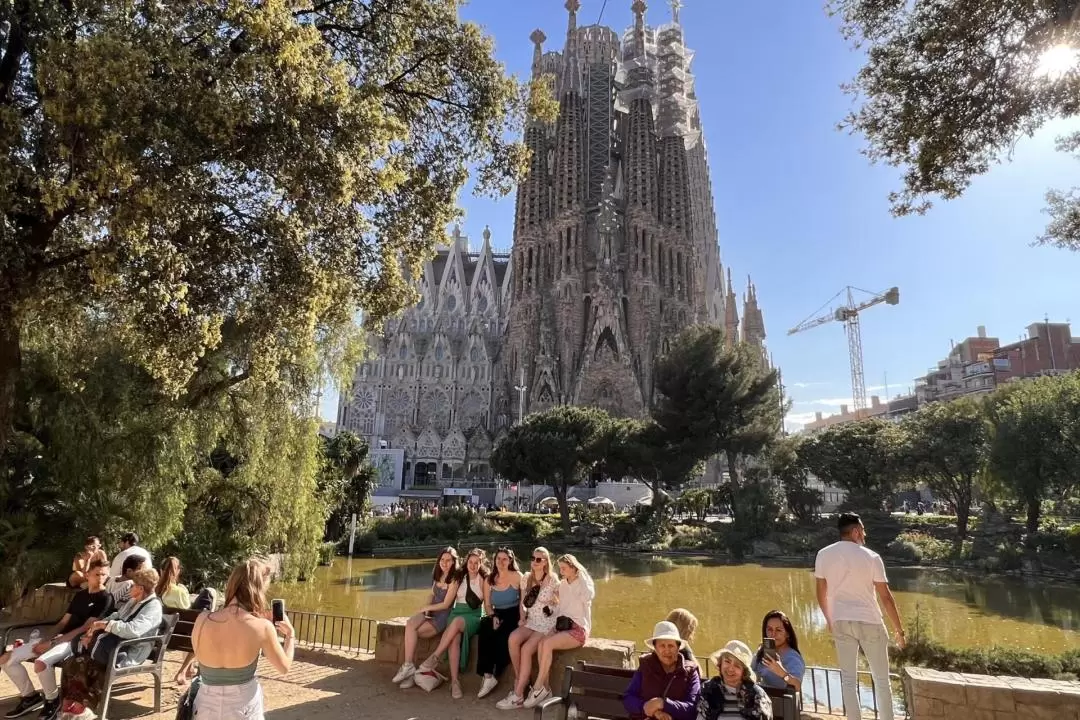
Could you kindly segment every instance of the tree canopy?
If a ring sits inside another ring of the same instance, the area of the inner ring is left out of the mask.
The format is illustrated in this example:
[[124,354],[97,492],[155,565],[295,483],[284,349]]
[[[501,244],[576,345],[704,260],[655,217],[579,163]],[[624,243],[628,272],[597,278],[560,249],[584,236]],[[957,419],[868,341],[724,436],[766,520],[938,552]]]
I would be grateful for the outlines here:
[[890,498],[896,485],[897,457],[901,436],[898,428],[893,424],[883,420],[873,418],[857,422],[834,425],[812,435],[799,446],[799,456],[807,468],[820,479],[845,490],[848,495],[848,503],[855,507],[880,509],[881,503]]
[[455,212],[455,199],[472,165],[481,191],[506,192],[524,168],[525,146],[505,139],[517,135],[531,96],[537,110],[551,112],[542,93],[529,94],[492,58],[493,43],[477,26],[458,20],[458,0],[332,0],[314,3],[97,2],[47,3],[14,0],[0,5],[0,449],[11,430],[24,327],[83,309],[112,319],[128,356],[160,384],[163,393],[195,403],[254,377],[271,383],[314,384],[320,349],[343,347],[357,309],[375,321],[411,303],[415,294],[405,278],[416,275]]
[[[924,213],[934,196],[949,200],[962,194],[976,177],[1007,156],[1020,138],[1030,135],[1050,120],[1073,117],[1080,112],[1080,23],[1079,0],[1000,1],[989,0],[830,0],[828,7],[842,19],[844,34],[865,52],[865,63],[848,88],[858,105],[842,124],[868,138],[868,157],[903,169],[903,187],[890,195],[895,214]],[[1080,196],[1074,191],[1052,191],[1047,196],[1051,220],[1042,241],[1080,250]],[[1059,148],[1073,153],[1080,149],[1080,132],[1061,138]]]

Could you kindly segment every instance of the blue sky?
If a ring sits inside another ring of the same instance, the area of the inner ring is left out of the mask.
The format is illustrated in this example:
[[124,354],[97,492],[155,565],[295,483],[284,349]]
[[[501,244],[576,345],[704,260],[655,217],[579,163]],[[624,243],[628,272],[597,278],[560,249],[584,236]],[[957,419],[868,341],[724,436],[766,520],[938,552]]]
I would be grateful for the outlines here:
[[[1018,144],[1010,159],[975,181],[963,199],[938,204],[924,217],[894,219],[888,212],[887,193],[898,186],[898,170],[872,166],[860,152],[864,140],[835,129],[852,104],[839,86],[854,76],[861,62],[816,0],[770,3],[729,0],[686,0],[681,13],[688,45],[696,52],[693,65],[710,157],[722,256],[742,293],[748,272],[756,284],[768,332],[768,343],[794,402],[788,427],[798,427],[817,411],[836,412],[851,396],[847,345],[842,326],[834,323],[789,338],[786,333],[848,284],[876,292],[897,284],[901,292],[901,305],[874,307],[861,321],[868,393],[883,395],[886,376],[890,395],[907,391],[915,379],[948,353],[950,342],[974,335],[979,324],[1006,343],[1018,339],[1029,324],[1049,315],[1051,321],[1073,320],[1080,336],[1080,253],[1030,246],[1047,221],[1042,211],[1046,189],[1070,187],[1080,167],[1076,160],[1054,150],[1054,137],[1074,127],[1059,123]],[[538,26],[549,36],[545,48],[561,49],[567,22],[562,0],[472,0],[463,13],[495,37],[497,57],[514,73],[527,76],[531,60],[530,32]],[[514,197],[493,201],[462,196],[464,232],[477,240],[485,224],[490,225],[495,247],[510,248]],[[620,31],[632,23],[631,0],[607,0],[602,21]],[[597,21],[604,0],[582,0],[579,26]],[[656,25],[671,19],[667,3],[650,2],[646,21]],[[322,416],[336,417],[336,393],[327,393]]]

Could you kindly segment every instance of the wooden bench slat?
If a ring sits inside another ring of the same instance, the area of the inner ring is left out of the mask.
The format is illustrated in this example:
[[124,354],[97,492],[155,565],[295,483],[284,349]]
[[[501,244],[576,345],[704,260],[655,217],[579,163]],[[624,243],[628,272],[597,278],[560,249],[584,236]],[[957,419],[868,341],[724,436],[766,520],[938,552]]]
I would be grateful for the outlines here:
[[619,719],[624,719],[630,717],[621,700],[585,695],[572,697],[572,703],[577,706],[580,716]]
[[584,692],[598,691],[616,694],[620,696],[625,693],[629,683],[629,678],[613,675],[587,672],[574,670],[572,677],[572,693],[576,690]]

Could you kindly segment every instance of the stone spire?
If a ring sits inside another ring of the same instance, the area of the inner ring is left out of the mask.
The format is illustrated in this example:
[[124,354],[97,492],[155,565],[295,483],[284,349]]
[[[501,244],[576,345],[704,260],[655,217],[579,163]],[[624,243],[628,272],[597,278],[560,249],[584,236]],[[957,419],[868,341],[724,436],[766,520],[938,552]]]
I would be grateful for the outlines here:
[[766,336],[763,317],[757,301],[756,289],[752,280],[748,275],[747,290],[744,300],[742,335],[742,341],[761,349],[764,359],[764,341]]
[[683,0],[669,0],[669,5],[671,9],[672,17],[672,21],[676,24],[680,24],[680,10],[683,5]]
[[546,39],[546,36],[541,29],[536,29],[530,34],[530,39],[534,45],[533,59],[531,69],[533,78],[539,77],[541,73],[541,61],[543,53],[542,45]]
[[558,89],[558,98],[561,99],[566,92],[581,93],[581,71],[578,58],[578,44],[574,36],[577,28],[577,13],[580,8],[580,0],[567,0],[565,7],[568,13],[568,21],[566,41],[564,51],[564,61]]
[[733,347],[738,338],[739,318],[738,314],[737,299],[733,287],[730,268],[727,269],[727,296],[725,300],[725,346],[729,348]]

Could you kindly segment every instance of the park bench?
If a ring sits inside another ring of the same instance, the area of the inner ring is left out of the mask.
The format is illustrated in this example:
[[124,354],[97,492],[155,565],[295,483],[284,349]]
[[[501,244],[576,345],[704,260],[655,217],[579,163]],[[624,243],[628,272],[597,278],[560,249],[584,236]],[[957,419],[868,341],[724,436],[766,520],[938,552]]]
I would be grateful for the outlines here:
[[195,622],[203,611],[197,609],[177,608],[167,607],[164,612],[177,615],[176,626],[169,640],[167,650],[189,653],[193,652],[192,639],[192,634]]
[[[579,720],[586,718],[602,718],[606,720],[622,720],[629,717],[622,703],[623,696],[635,670],[591,664],[579,661],[574,667],[566,667],[561,697],[552,697],[537,707],[534,720],[542,720],[543,708],[562,706],[561,719],[566,720],[570,705],[577,706]],[[765,687],[766,691],[773,703],[773,720],[798,720],[800,716],[800,704],[794,691]]]
[[0,632],[2,632],[2,641],[0,641],[0,653],[16,640],[21,639],[25,642],[29,642],[31,632],[35,629],[47,629],[56,626],[59,622],[61,618],[59,617],[50,621],[40,621],[6,624],[0,627]]

